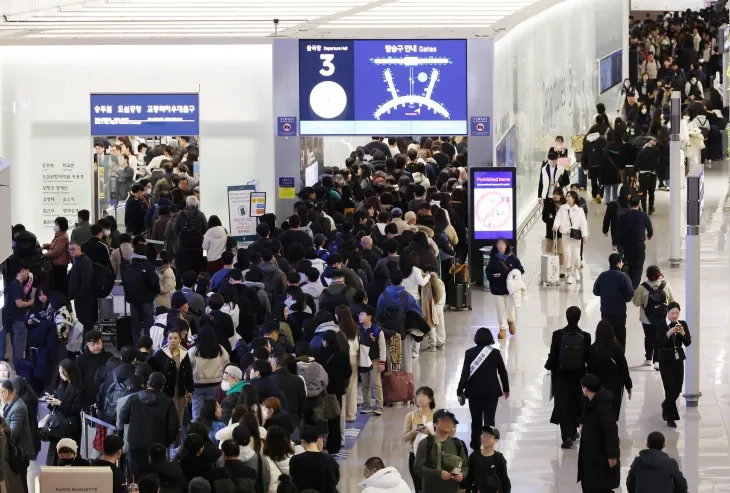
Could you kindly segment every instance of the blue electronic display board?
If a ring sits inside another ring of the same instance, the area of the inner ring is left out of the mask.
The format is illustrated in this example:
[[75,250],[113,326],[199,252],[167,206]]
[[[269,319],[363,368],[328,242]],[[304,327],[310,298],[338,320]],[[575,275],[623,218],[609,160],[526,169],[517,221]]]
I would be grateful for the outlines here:
[[301,40],[300,45],[299,85],[300,95],[300,135],[467,135],[466,40]]
[[191,136],[199,135],[199,94],[91,94],[91,132],[93,136],[128,135],[142,136],[165,135]]
[[599,69],[600,93],[602,94],[621,82],[622,78],[622,50],[619,50],[599,60]]

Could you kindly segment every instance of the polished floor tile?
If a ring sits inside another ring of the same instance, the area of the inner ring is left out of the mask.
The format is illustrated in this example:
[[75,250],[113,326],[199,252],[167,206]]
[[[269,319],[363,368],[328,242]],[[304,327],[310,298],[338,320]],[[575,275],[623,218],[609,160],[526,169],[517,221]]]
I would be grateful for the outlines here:
[[[728,300],[728,281],[730,277],[730,215],[723,215],[723,201],[728,188],[728,172],[725,164],[706,171],[704,230],[701,237],[701,328],[691,327],[693,336],[701,332],[700,388],[703,394],[698,408],[687,409],[683,398],[679,400],[681,419],[676,430],[669,430],[661,419],[662,386],[658,372],[643,366],[643,334],[636,307],[629,306],[627,330],[627,355],[634,387],[632,400],[624,399],[620,423],[622,483],[633,459],[644,446],[648,432],[661,430],[667,438],[667,453],[678,460],[689,482],[689,492],[730,492],[730,369],[726,364],[730,347],[730,304]],[[497,413],[497,425],[503,434],[499,447],[507,458],[514,493],[576,493],[582,491],[576,482],[578,450],[561,451],[558,427],[549,423],[552,406],[546,395],[544,363],[547,355],[552,330],[563,326],[565,309],[575,304],[583,310],[582,328],[592,333],[599,318],[599,300],[592,295],[593,280],[606,268],[611,243],[600,232],[605,205],[589,204],[589,241],[585,250],[584,280],[575,284],[546,289],[539,286],[539,261],[545,225],[539,221],[517,250],[526,270],[525,281],[528,285],[528,298],[517,316],[518,334],[500,345],[510,378],[511,394],[509,401],[501,400]],[[459,407],[455,394],[465,350],[472,346],[473,333],[481,326],[496,329],[496,310],[490,295],[475,288],[473,292],[473,311],[447,312],[447,347],[445,352],[423,353],[413,372],[416,386],[430,385],[436,393],[437,407],[449,407],[461,422],[456,433],[468,443],[469,427],[468,409]],[[401,440],[404,418],[410,409],[402,407],[386,408],[383,417],[372,417],[342,463],[340,492],[355,492],[362,477],[362,464],[371,456],[381,456],[387,465],[396,466],[409,484],[408,445]],[[657,192],[657,213],[651,217],[657,234],[647,245],[647,265],[660,265],[680,304],[685,300],[685,267],[671,269],[669,265],[669,192]]]

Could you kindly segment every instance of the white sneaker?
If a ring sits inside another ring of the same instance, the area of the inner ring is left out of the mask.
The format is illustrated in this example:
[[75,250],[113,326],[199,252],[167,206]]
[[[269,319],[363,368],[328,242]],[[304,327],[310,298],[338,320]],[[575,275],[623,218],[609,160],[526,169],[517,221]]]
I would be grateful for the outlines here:
[[656,361],[653,366],[654,366],[655,371],[659,371],[660,370],[659,365],[658,361],[657,363]]
[[574,278],[573,274],[568,274],[567,278],[566,279],[566,284],[573,284],[574,282]]
[[652,366],[652,360],[650,360],[646,359],[645,361],[644,359],[644,366]]
[[575,272],[575,277],[576,281],[580,281],[581,280],[581,276],[580,271],[576,269]]

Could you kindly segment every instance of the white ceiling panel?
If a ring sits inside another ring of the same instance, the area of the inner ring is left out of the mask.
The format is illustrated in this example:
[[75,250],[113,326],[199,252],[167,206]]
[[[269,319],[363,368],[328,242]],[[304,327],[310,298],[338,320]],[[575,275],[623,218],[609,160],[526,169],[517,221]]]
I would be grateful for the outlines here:
[[[39,9],[21,14],[3,16],[0,22],[0,39],[59,39],[105,40],[122,39],[241,38],[277,36],[300,37],[403,37],[407,30],[408,36],[435,37],[446,33],[450,36],[494,35],[487,28],[539,0],[448,0],[446,10],[442,0],[153,0],[89,0],[53,8]],[[49,5],[51,1],[32,0],[40,6]]]

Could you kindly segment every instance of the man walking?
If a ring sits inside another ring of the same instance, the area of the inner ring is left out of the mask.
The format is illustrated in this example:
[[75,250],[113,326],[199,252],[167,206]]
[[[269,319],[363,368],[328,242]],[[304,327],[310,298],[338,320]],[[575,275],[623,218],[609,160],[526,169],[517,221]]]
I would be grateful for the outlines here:
[[628,274],[631,280],[634,291],[641,282],[643,267],[646,257],[646,251],[645,240],[653,238],[653,226],[651,220],[645,211],[639,210],[639,200],[636,198],[631,198],[629,202],[631,210],[623,215],[619,223],[619,234],[624,254],[624,258],[627,265]]
[[142,330],[147,336],[154,321],[153,304],[154,299],[160,292],[159,278],[153,264],[146,257],[147,247],[142,244],[137,244],[134,248],[134,253],[131,257],[131,261],[128,267],[123,271],[122,280],[126,301],[130,304],[132,338],[135,345],[138,343]]
[[413,469],[417,477],[421,479],[421,492],[426,493],[457,493],[461,488],[461,484],[468,474],[468,458],[465,444],[460,440],[452,436],[453,432],[458,424],[454,414],[444,408],[433,413],[433,425],[435,429],[435,433],[420,441],[416,450]]
[[653,432],[648,435],[646,444],[647,449],[641,451],[632,464],[627,477],[626,484],[628,493],[688,493],[687,482],[679,468],[677,461],[666,454],[663,450],[665,446],[665,436],[659,432]]
[[626,340],[627,303],[633,299],[634,290],[629,276],[622,271],[623,265],[621,257],[618,253],[612,253],[609,257],[609,270],[602,272],[595,281],[593,289],[593,294],[600,297],[601,302],[600,307],[601,317],[612,324],[618,342],[625,348]]
[[581,420],[582,428],[578,461],[578,480],[581,484],[583,493],[612,493],[614,489],[619,487],[620,481],[620,452],[618,430],[616,420],[616,414],[613,408],[613,394],[601,386],[599,379],[595,375],[587,374],[581,379],[580,384],[584,395],[588,398],[589,402],[585,409]]
[[[27,337],[26,315],[28,310],[34,303],[26,291],[26,283],[32,283],[32,279],[29,281],[31,275],[28,266],[20,263],[19,268],[14,280],[10,283],[8,300],[10,305],[5,309],[8,313],[8,319],[12,320],[13,340],[13,365],[17,368],[18,361],[24,357]],[[0,346],[3,351],[0,358],[4,357],[5,353],[5,343],[6,331],[1,332],[3,340]]]

